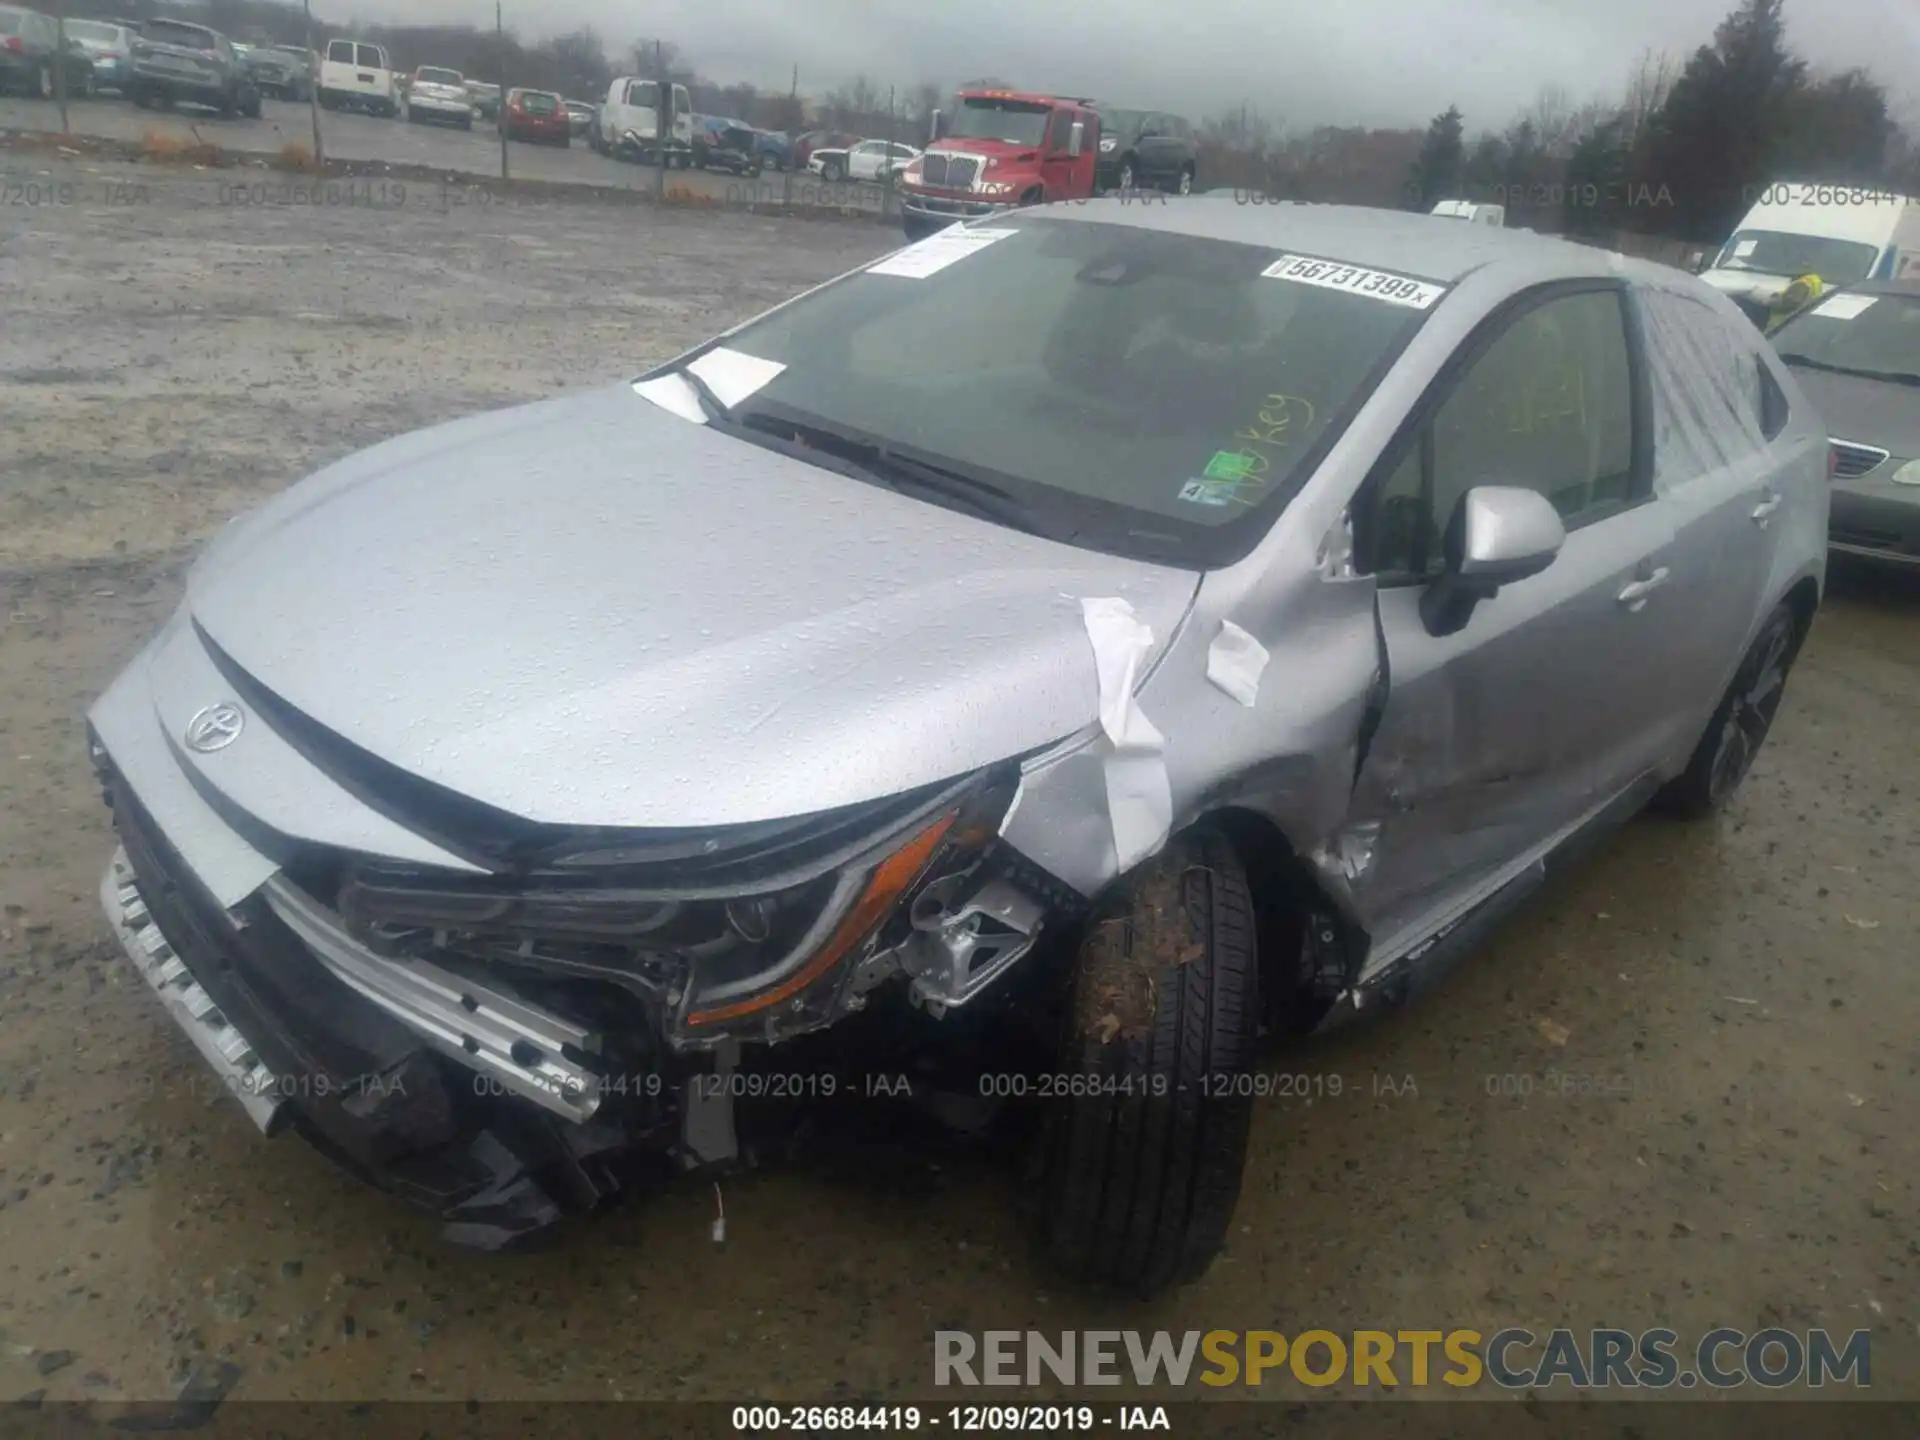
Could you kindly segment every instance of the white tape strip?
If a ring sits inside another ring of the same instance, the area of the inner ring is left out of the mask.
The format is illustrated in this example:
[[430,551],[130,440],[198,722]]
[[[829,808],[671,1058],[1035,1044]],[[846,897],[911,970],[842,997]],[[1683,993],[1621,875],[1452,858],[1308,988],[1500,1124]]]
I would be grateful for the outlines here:
[[686,368],[705,382],[722,405],[730,409],[768,384],[785,369],[785,365],[725,347],[717,347],[694,360]]
[[654,379],[636,382],[633,386],[635,393],[682,419],[704,425],[706,418],[696,392],[683,376],[675,372]]
[[1170,787],[1163,759],[1164,738],[1142,712],[1135,697],[1143,667],[1153,647],[1152,632],[1123,598],[1082,598],[1083,619],[1094,651],[1098,679],[1100,723],[1113,749],[1104,764],[1107,797],[1119,870],[1123,873],[1159,850],[1169,837],[1172,811]]
[[1210,682],[1245,707],[1252,708],[1256,703],[1259,682],[1270,657],[1268,651],[1247,631],[1230,621],[1223,621],[1220,632],[1209,648],[1206,673]]

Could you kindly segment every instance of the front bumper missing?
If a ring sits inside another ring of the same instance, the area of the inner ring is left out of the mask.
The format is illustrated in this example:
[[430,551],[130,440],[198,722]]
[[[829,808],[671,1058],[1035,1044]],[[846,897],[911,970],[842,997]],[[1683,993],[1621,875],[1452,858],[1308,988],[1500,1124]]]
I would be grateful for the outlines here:
[[376,955],[340,928],[327,911],[282,877],[274,877],[263,890],[268,907],[337,978],[454,1061],[569,1121],[582,1122],[592,1117],[601,1101],[597,1075],[574,1057],[600,1050],[600,1039],[585,1028],[523,1002],[502,989],[416,958],[398,959]]
[[287,1117],[281,1084],[193,975],[151,915],[141,895],[124,849],[117,848],[100,882],[102,907],[129,961],[263,1134],[271,1136],[282,1130]]

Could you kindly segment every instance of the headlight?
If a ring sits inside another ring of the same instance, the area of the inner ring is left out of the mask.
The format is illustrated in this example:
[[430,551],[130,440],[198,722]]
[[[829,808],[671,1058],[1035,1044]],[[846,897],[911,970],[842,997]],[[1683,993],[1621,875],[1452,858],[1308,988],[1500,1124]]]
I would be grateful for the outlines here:
[[986,181],[981,183],[978,187],[981,193],[989,195],[998,196],[1011,193],[1015,187],[1011,182]]
[[1113,138],[1103,138],[1099,143],[1099,150],[1103,153],[1109,153],[1117,148],[1117,140]]
[[1920,487],[1920,458],[1903,463],[1890,477],[1893,483]]
[[336,906],[350,930],[379,952],[518,971],[540,979],[601,980],[640,998],[670,1040],[697,1045],[728,1034],[769,1037],[823,1026],[837,1017],[850,967],[932,872],[949,873],[993,842],[1018,778],[992,771],[926,795],[805,820],[740,827],[743,832],[642,832],[636,837],[588,833],[498,875],[472,875],[354,857],[339,868]]

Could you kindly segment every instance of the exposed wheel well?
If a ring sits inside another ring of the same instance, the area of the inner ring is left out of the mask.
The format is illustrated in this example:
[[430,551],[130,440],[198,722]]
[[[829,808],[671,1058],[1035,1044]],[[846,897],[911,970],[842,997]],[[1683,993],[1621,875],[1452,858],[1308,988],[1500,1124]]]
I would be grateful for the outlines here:
[[[1302,860],[1279,827],[1264,815],[1238,807],[1211,812],[1203,822],[1225,834],[1241,861],[1253,900],[1262,1012],[1269,1029],[1299,1033],[1316,1025],[1332,1001],[1323,976],[1317,985],[1314,969],[1331,958],[1339,963],[1341,988],[1350,983],[1366,953],[1367,937],[1347,919],[1310,866]],[[1310,945],[1309,922],[1320,919],[1319,936],[1333,935],[1332,944]]]
[[1808,575],[1796,583],[1785,597],[1785,602],[1793,608],[1802,634],[1809,628],[1819,603],[1819,587],[1814,578]]

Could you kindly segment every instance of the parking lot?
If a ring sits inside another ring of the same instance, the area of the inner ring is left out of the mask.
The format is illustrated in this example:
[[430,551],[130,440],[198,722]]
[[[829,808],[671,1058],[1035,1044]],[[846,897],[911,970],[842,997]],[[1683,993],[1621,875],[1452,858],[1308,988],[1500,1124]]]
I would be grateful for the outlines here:
[[[274,156],[290,145],[313,151],[312,114],[309,105],[264,99],[260,119],[223,119],[211,110],[188,106],[169,111],[143,110],[109,95],[69,105],[71,132],[133,143],[153,136],[213,144],[232,152]],[[498,177],[502,171],[499,134],[482,121],[473,130],[323,109],[320,113],[324,153],[330,159],[428,168],[453,174]],[[727,203],[785,203],[848,209],[872,214],[897,213],[890,194],[877,185],[853,182],[830,183],[808,172],[764,172],[757,180],[688,168],[667,172],[666,185],[687,195]],[[514,141],[508,145],[509,174],[515,179],[654,192],[661,180],[656,168],[628,164],[594,152],[581,138],[565,148]],[[0,129],[59,131],[58,107],[39,100],[0,95]]]
[[[1020,1177],[1004,1154],[851,1133],[724,1187],[726,1240],[713,1242],[714,1190],[691,1184],[572,1228],[551,1252],[498,1258],[443,1248],[434,1223],[336,1173],[296,1141],[263,1142],[235,1105],[194,1085],[202,1064],[122,960],[99,916],[95,886],[112,842],[78,729],[88,703],[177,601],[185,562],[230,515],[353,449],[439,419],[615,380],[898,243],[892,227],[554,200],[505,200],[463,187],[343,193],[319,205],[234,200],[230,175],[0,154],[0,176],[23,200],[0,210],[0,586],[0,1400],[160,1397],[197,1357],[231,1359],[245,1398],[898,1399],[931,1395],[930,1332],[955,1329],[1621,1326],[1872,1328],[1875,1394],[1920,1399],[1920,1141],[1916,1132],[1920,809],[1912,724],[1920,699],[1920,585],[1840,571],[1753,777],[1717,824],[1638,820],[1544,894],[1418,1007],[1266,1067],[1338,1080],[1260,1102],[1245,1187],[1225,1255],[1200,1282],[1155,1305],[1117,1304],[1065,1291],[1031,1265],[1008,1200]],[[488,171],[493,138],[328,114],[329,151]],[[641,184],[652,176],[589,153],[513,149],[515,172]],[[266,150],[306,138],[304,109],[270,103],[260,122],[209,122],[221,144]],[[75,109],[77,127],[187,124],[99,102]]]

